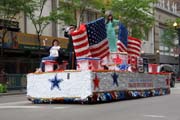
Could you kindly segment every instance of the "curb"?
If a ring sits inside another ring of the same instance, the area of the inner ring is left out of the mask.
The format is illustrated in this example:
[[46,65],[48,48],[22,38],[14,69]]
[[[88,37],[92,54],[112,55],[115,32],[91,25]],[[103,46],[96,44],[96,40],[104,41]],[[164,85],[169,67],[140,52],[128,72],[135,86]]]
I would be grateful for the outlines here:
[[26,94],[26,91],[19,91],[15,92],[11,91],[13,92],[1,93],[0,92],[0,96],[2,96],[15,95]]

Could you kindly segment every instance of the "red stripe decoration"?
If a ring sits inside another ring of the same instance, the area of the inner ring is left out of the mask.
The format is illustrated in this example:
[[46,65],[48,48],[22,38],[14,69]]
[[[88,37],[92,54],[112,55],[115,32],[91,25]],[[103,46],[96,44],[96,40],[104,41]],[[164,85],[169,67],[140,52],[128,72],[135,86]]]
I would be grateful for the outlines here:
[[130,36],[128,36],[128,40],[127,51],[130,56],[140,56],[141,46],[141,40],[137,39],[138,38],[134,38]]
[[108,40],[106,39],[97,44],[96,45],[90,46],[90,49],[92,57],[96,57],[103,58],[109,54],[109,51]]
[[123,42],[120,41],[122,40],[118,40],[117,44],[118,48],[118,51],[121,52],[127,52],[129,56],[137,56],[135,57],[140,56],[141,46],[141,40],[140,40],[136,38],[134,38],[130,36],[128,36],[127,48],[123,43]]
[[119,40],[118,39],[117,45],[118,51],[121,52],[127,52],[127,47]]

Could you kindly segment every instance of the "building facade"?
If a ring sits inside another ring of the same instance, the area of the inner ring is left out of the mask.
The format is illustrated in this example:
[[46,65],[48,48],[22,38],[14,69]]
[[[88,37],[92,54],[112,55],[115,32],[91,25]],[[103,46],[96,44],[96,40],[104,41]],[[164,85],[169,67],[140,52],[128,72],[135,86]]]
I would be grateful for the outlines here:
[[[149,40],[144,42],[142,46],[143,56],[145,56],[149,58],[151,63],[164,64],[170,64],[175,66],[176,68],[178,64],[178,54],[174,52],[174,50],[173,48],[169,49],[162,43],[161,38],[162,34],[167,26],[166,24],[167,20],[170,20],[175,21],[176,18],[180,18],[180,15],[178,7],[180,5],[179,1],[169,0],[159,0],[159,2],[154,6],[155,8],[154,10],[155,24],[150,33],[149,36],[151,36]],[[178,42],[178,40],[176,40],[176,45]]]
[[[40,46],[38,50],[38,45],[35,27],[33,25],[31,21],[24,13],[20,13],[17,17],[17,19],[15,19],[18,23],[20,30],[19,32],[9,31],[6,36],[5,40],[4,55],[0,57],[0,68],[5,68],[6,73],[15,74],[19,74],[23,73],[24,74],[32,72],[34,72],[37,67],[38,69],[41,58],[41,57],[49,55],[47,50],[46,52],[42,46],[43,42],[47,42],[48,45],[51,45],[51,41],[54,39],[57,39],[61,41],[61,47],[65,49],[67,48],[68,39],[64,37],[64,28],[68,25],[65,25],[63,21],[59,21],[61,22],[61,24],[51,23],[46,27],[42,34],[42,36],[40,42]],[[46,16],[49,15],[50,11],[62,5],[61,4],[58,0],[47,0],[42,13],[42,16]],[[94,10],[90,9],[88,9],[84,12],[83,17],[83,22],[94,20],[98,17],[98,12]],[[36,11],[37,15],[39,14],[38,10],[37,12]],[[1,49],[1,44],[0,47]]]

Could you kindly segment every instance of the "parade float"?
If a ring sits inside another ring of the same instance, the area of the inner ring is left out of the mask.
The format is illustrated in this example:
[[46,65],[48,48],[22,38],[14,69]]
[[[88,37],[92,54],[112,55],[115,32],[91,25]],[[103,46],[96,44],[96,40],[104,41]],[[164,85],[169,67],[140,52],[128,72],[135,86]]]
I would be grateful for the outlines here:
[[[66,68],[67,64],[66,60],[59,65],[56,61],[45,61],[45,72],[29,73],[27,76],[27,95],[28,99],[34,103],[51,103],[55,102],[70,103],[76,102],[81,103],[97,103],[108,102],[127,99],[165,95],[170,93],[169,77],[169,73],[160,73],[154,72],[152,66],[147,67],[148,63],[146,61],[146,64],[140,56],[132,57],[132,59],[128,52],[109,52],[108,47],[108,43],[106,39],[105,22],[103,18],[98,20],[90,23],[90,26],[86,25],[81,25],[78,31],[72,34],[73,38],[73,43],[75,50],[77,61],[77,70],[67,70]],[[54,70],[54,65],[58,66],[56,70]],[[91,36],[88,35],[90,32]],[[104,29],[104,31],[101,30]]]
[[73,102],[86,103],[97,103],[128,99],[154,96],[165,95],[170,93],[169,80],[169,74],[165,73],[155,73],[151,72],[147,73],[142,73],[142,65],[137,64],[137,68],[140,70],[137,72],[128,71],[128,65],[126,60],[121,58],[126,58],[127,56],[123,54],[117,53],[115,58],[113,54],[110,59],[112,59],[109,69],[107,70],[101,65],[101,61],[97,58],[83,58],[78,60],[78,70],[66,70],[61,66],[59,70],[53,71],[53,64],[55,63],[49,61],[46,63],[46,67],[45,72],[39,73],[31,73],[27,75],[27,93],[28,99],[34,103],[49,103],[58,102],[69,103]]

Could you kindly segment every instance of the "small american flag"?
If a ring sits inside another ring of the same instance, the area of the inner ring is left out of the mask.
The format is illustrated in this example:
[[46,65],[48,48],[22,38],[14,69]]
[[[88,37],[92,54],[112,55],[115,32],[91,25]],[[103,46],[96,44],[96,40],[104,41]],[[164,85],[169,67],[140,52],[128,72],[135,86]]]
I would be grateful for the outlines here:
[[121,23],[119,25],[118,41],[117,44],[119,53],[120,52],[127,52],[129,56],[140,56],[141,44],[141,40],[140,40],[136,38],[134,38],[130,36],[128,36],[128,32],[125,26]]
[[128,31],[125,26],[121,23],[119,23],[118,39],[117,43],[117,47],[119,52],[127,52],[128,38]]
[[140,56],[141,48],[141,40],[139,40],[139,39],[128,36],[128,42],[127,51],[130,56]]
[[96,20],[86,24],[82,24],[79,29],[71,34],[73,39],[73,43],[76,55],[77,58],[88,57],[94,57],[103,58],[109,54],[109,49],[107,37],[105,25],[105,20],[104,18],[100,18]]

